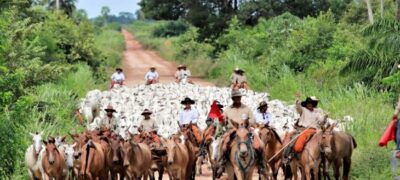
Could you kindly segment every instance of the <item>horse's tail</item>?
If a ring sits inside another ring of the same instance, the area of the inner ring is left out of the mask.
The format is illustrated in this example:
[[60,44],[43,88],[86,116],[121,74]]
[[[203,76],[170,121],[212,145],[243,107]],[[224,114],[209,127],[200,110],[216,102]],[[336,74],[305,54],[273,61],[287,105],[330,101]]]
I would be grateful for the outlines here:
[[357,148],[357,144],[355,138],[351,135],[350,135],[352,142],[352,143],[354,147],[355,150]]

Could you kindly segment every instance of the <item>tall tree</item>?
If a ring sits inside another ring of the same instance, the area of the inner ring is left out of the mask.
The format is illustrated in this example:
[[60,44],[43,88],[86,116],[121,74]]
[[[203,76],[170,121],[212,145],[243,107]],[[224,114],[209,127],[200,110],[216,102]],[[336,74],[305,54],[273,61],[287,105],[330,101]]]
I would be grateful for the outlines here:
[[76,0],[50,0],[48,4],[50,9],[58,9],[63,10],[70,18],[71,16],[72,18],[73,12],[76,8],[75,3],[78,1]]
[[373,18],[373,14],[371,2],[370,0],[365,0],[367,7],[368,17],[370,24],[373,24],[374,20]]
[[185,13],[185,10],[181,1],[185,1],[183,0],[167,0],[169,1],[163,0],[140,0],[142,1],[138,4],[141,6],[141,10],[143,14],[144,14],[146,18],[157,20],[176,20],[180,17]]
[[110,11],[111,11],[109,7],[107,6],[103,6],[101,9],[101,13],[103,20],[104,24],[107,24]]
[[400,0],[396,0],[396,5],[397,9],[396,14],[396,18],[399,22],[400,20]]

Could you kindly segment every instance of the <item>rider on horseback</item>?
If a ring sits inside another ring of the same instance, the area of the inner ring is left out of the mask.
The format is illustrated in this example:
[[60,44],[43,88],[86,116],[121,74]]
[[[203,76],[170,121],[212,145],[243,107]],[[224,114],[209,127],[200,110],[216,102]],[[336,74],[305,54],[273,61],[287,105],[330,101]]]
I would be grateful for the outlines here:
[[201,137],[199,128],[197,125],[197,123],[199,115],[198,110],[193,107],[190,106],[195,103],[195,101],[187,97],[182,101],[181,100],[181,104],[185,106],[183,110],[180,113],[179,117],[179,121],[178,123],[181,128],[189,126],[191,129],[196,139],[197,143],[199,143],[199,145],[202,141],[202,137]]
[[267,112],[268,108],[268,105],[266,101],[261,101],[256,111],[254,111],[254,114],[257,126],[258,125],[267,125],[272,121],[272,117],[273,118],[271,113]]
[[305,101],[301,102],[300,99],[300,94],[299,91],[296,95],[296,110],[301,115],[296,125],[297,126],[295,131],[289,134],[289,138],[292,138],[296,134],[300,134],[296,141],[290,145],[285,149],[284,154],[284,159],[290,161],[293,156],[294,155],[292,151],[295,153],[301,153],[305,145],[310,138],[315,134],[317,130],[324,126],[327,122],[328,115],[321,110],[322,109],[317,108],[319,101],[316,97],[312,96],[311,97],[307,97]]
[[187,83],[193,84],[192,80],[190,79],[191,75],[190,69],[189,71],[186,66],[187,65],[180,65],[179,64],[178,69],[175,73],[176,83],[180,83],[184,81],[187,81]]
[[106,115],[104,119],[103,118],[101,124],[100,128],[105,128],[111,130],[115,130],[116,128],[116,123],[119,122],[114,115],[117,111],[112,107],[114,106],[109,105],[103,110],[106,111]]
[[247,79],[245,75],[244,76],[244,71],[242,69],[236,68],[232,74],[230,78],[231,80],[231,89],[239,89],[243,88],[245,89],[249,89],[249,87],[247,83]]
[[149,72],[146,73],[145,77],[146,85],[148,85],[158,83],[159,78],[159,74],[156,72],[156,68],[154,67],[155,66],[151,67]]
[[[224,170],[226,163],[228,154],[227,152],[231,142],[234,138],[236,130],[235,124],[241,124],[247,122],[251,127],[255,122],[253,114],[249,108],[245,105],[241,103],[242,93],[238,90],[232,90],[231,97],[233,101],[232,105],[226,108],[223,114],[225,119],[225,125],[227,128],[227,132],[223,135],[222,148],[222,152],[219,158],[218,163],[217,177],[221,176]],[[258,162],[257,163],[260,169],[260,174],[266,174],[266,167],[264,163],[263,148],[262,143],[257,134],[250,129],[252,136],[252,144],[256,151],[258,158]]]
[[123,70],[120,68],[116,68],[116,72],[112,74],[111,79],[112,80],[111,84],[111,88],[112,88],[116,85],[114,84],[118,84],[122,86],[124,84],[125,78],[124,73],[123,75]]
[[160,137],[159,137],[157,133],[158,129],[158,125],[157,125],[155,120],[154,119],[150,117],[152,113],[150,110],[146,109],[140,114],[144,116],[144,118],[141,122],[140,126],[139,127],[139,132],[142,132],[149,133],[153,141],[159,146],[161,145]]

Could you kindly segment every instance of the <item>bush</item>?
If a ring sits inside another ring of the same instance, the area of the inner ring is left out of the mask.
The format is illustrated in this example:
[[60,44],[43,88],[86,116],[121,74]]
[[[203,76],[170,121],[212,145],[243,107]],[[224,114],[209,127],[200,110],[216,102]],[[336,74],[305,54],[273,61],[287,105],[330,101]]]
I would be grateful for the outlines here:
[[152,35],[155,37],[167,37],[178,36],[184,33],[188,30],[189,26],[185,23],[181,21],[168,21],[170,22],[163,23],[156,27],[153,31]]

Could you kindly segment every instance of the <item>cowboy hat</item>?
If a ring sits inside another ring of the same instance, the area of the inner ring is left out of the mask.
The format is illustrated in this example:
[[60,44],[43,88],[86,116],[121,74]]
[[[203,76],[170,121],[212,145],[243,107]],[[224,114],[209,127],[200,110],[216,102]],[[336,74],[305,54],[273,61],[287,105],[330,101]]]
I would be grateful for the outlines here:
[[196,102],[188,97],[186,97],[182,102],[181,100],[181,104],[187,104],[188,103],[193,104]]
[[185,68],[186,68],[186,66],[182,64],[177,67],[178,69]]
[[238,67],[237,67],[233,70],[236,72],[245,72],[243,70]]
[[314,108],[317,107],[318,103],[319,103],[319,99],[318,99],[314,96],[309,96],[311,97],[307,97],[305,101],[301,102],[301,106],[306,107],[307,104],[310,103],[311,103]]
[[103,109],[107,112],[111,111],[112,112],[116,112],[116,110],[112,107],[114,106],[108,105],[107,108]]
[[260,109],[261,107],[268,106],[267,102],[265,101],[261,101],[259,104],[257,109]]
[[231,95],[232,99],[234,97],[239,97],[243,96],[243,95],[240,90],[234,89],[235,90],[232,90]]
[[140,114],[143,115],[147,114],[151,114],[153,113],[149,110],[147,109],[143,109],[145,110]]
[[122,68],[116,68],[116,71],[120,71],[123,72]]

